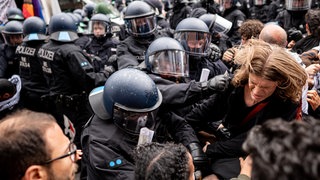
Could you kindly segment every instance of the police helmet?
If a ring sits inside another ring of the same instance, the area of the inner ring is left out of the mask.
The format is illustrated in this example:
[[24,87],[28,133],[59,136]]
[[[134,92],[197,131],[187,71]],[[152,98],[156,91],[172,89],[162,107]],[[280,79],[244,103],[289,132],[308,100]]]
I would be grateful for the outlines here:
[[197,18],[187,18],[178,23],[178,24],[175,30],[174,36],[176,40],[177,40],[182,44],[186,51],[190,56],[203,56],[207,55],[206,51],[211,41],[211,34],[210,34],[208,26],[201,20]]
[[150,35],[156,30],[157,26],[156,20],[155,13],[151,6],[146,3],[142,1],[132,1],[128,6],[125,13],[124,18],[125,23],[128,33],[132,35],[137,37],[141,37]]
[[97,36],[95,37],[101,36],[105,36],[107,34],[111,34],[111,22],[110,17],[104,14],[99,14],[101,13],[93,15],[90,21],[90,25],[89,26],[91,30],[91,33],[94,34],[94,27],[96,25],[102,25],[105,31],[103,34],[98,34],[100,35],[95,34]]
[[285,3],[286,9],[290,11],[299,11],[306,10],[310,9],[312,0],[286,0]]
[[95,4],[91,3],[87,4],[83,7],[84,12],[84,16],[88,18],[88,19],[92,19],[90,18],[92,17],[95,6]]
[[6,13],[6,16],[9,21],[13,20],[22,21],[24,20],[24,17],[22,12],[19,8],[15,8],[11,7],[10,9],[9,7]]
[[157,0],[144,0],[144,2],[145,2],[151,6],[155,11],[156,15],[158,15],[162,13],[163,5],[161,1]]
[[23,23],[23,33],[25,36],[26,37],[22,40],[26,42],[29,41],[40,40],[44,40],[47,38],[46,33],[46,25],[44,21],[40,18],[36,16],[34,16],[26,19]]
[[160,37],[152,42],[148,48],[146,52],[145,59],[146,66],[148,71],[157,74],[161,75],[163,77],[189,77],[189,68],[188,57],[182,45],[176,40],[172,38],[168,37]]
[[53,15],[50,20],[48,30],[49,31],[50,39],[51,39],[62,42],[69,42],[74,41],[77,39],[78,39],[77,31],[77,27],[75,22],[72,18],[72,17],[65,13],[58,13],[60,14]]
[[203,15],[198,18],[205,22],[208,27],[210,32],[213,33],[224,33],[224,34],[228,33],[232,26],[232,22],[231,22],[224,18],[216,14],[205,14]]
[[13,20],[8,22],[7,22],[1,32],[2,32],[3,37],[5,41],[5,43],[11,46],[13,46],[17,45],[21,43],[23,39],[23,27],[21,22],[19,21]]
[[97,116],[105,120],[113,119],[115,124],[126,130],[134,133],[138,133],[141,127],[146,126],[150,128],[153,124],[153,122],[146,119],[146,115],[159,107],[162,101],[162,96],[159,90],[151,78],[143,72],[132,68],[126,68],[115,72],[107,80],[103,88],[101,87],[95,89],[90,93],[89,98],[90,105]]

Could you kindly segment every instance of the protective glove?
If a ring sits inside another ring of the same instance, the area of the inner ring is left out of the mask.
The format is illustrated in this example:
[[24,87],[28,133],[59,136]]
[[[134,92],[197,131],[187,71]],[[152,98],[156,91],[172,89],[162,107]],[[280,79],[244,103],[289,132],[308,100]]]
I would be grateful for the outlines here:
[[200,170],[204,168],[208,165],[208,158],[204,152],[203,152],[202,148],[199,143],[189,143],[191,144],[187,145],[187,149],[188,149],[193,159],[194,167],[195,165],[195,170]]
[[222,75],[218,75],[214,77],[207,81],[207,88],[215,91],[225,91],[228,87],[230,83],[231,78],[228,73],[226,73]]

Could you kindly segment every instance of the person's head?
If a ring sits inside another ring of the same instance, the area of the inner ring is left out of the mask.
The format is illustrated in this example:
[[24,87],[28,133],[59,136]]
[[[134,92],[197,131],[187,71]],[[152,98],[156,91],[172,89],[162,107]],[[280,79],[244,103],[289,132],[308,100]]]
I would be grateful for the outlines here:
[[251,39],[237,54],[234,62],[241,65],[240,69],[236,70],[234,77],[232,81],[235,86],[241,86],[248,85],[251,95],[254,100],[261,101],[272,95],[274,95],[284,100],[289,100],[293,102],[299,102],[301,98],[302,88],[305,85],[307,78],[305,71],[288,52],[284,48],[277,46],[273,46],[263,41]]
[[235,7],[238,1],[236,0],[223,0],[222,5],[224,10],[231,9],[229,8]]
[[211,34],[210,34],[208,26],[201,20],[197,18],[187,18],[178,23],[178,24],[175,30],[174,36],[176,40],[178,40],[183,46],[187,53],[191,56],[206,56],[207,54],[207,48],[208,48],[211,41]]
[[0,175],[1,179],[11,180],[24,179],[67,179],[74,180],[77,167],[75,160],[76,156],[75,152],[76,148],[63,133],[60,127],[52,116],[47,114],[29,111],[30,110],[20,110],[4,118],[0,123]]
[[13,97],[17,90],[16,87],[16,85],[7,79],[1,78],[0,81],[0,101],[3,101],[8,99],[12,97]]
[[306,26],[306,28],[308,35],[313,35],[311,36],[318,37],[320,40],[320,10],[316,9],[316,10],[309,9],[305,16]]
[[46,25],[44,21],[40,18],[36,16],[34,16],[26,19],[23,23],[23,33],[25,36],[25,38],[23,40],[24,42],[31,41],[45,40],[47,38],[46,33]]
[[268,43],[277,45],[281,47],[286,47],[287,43],[287,36],[286,32],[283,28],[278,25],[274,24],[268,24],[264,26],[260,33],[259,38],[259,39],[264,41]]
[[6,44],[10,46],[17,46],[22,43],[23,39],[23,27],[22,23],[18,21],[12,20],[5,24],[3,31],[2,29],[2,34],[4,38]]
[[242,23],[242,24],[239,29],[239,30],[241,37],[241,43],[244,44],[245,44],[247,40],[252,39],[258,39],[261,31],[262,30],[264,26],[262,22],[260,20],[250,19]]
[[93,108],[93,110],[101,119],[108,120],[113,120],[114,124],[125,131],[132,134],[139,134],[141,128],[143,127],[154,128],[154,123],[153,119],[149,117],[150,113],[157,109],[162,104],[162,95],[152,79],[145,73],[139,70],[132,68],[127,68],[114,72],[108,79],[103,87],[97,88],[92,91],[89,96],[89,101],[91,106],[100,108]]
[[110,19],[107,15],[101,14],[96,14],[94,15],[93,15],[90,21],[91,23],[90,27],[92,28],[92,32],[96,38],[104,37],[107,34],[111,34],[111,23]]
[[134,152],[135,166],[135,178],[137,179],[160,180],[158,179],[175,180],[177,179],[182,180],[194,180],[194,167],[191,154],[188,151],[182,144],[175,144],[169,143],[165,144],[153,143],[148,144],[143,144],[137,147]]
[[320,143],[319,139],[320,133],[320,125],[319,121],[314,119],[310,122],[300,121],[294,121],[288,122],[281,119],[274,119],[268,121],[262,125],[257,125],[252,129],[243,145],[243,149],[252,156],[252,179],[256,179],[265,180],[270,179],[293,180],[298,180],[303,179],[314,180],[319,179],[320,175],[319,165],[320,167]]
[[129,34],[133,36],[141,38],[146,37],[151,35],[156,31],[157,27],[157,25],[155,13],[152,7],[145,2],[141,1],[134,1],[130,3],[126,9],[124,17],[126,28]]
[[181,44],[176,40],[172,38],[166,37],[160,37],[151,43],[146,52],[145,59],[146,66],[148,71],[152,73],[157,74],[165,78],[176,77],[176,78],[183,77],[189,77],[189,66],[187,54]]
[[292,11],[302,11],[310,9],[312,0],[286,0],[285,2],[285,6],[287,10]]
[[97,6],[93,3],[89,3],[84,6],[83,7],[84,17],[86,17],[90,20],[94,12],[95,6]]
[[52,16],[49,23],[48,29],[50,37],[50,39],[61,42],[72,42],[78,39],[77,30],[77,26],[71,16],[66,13],[59,13]]

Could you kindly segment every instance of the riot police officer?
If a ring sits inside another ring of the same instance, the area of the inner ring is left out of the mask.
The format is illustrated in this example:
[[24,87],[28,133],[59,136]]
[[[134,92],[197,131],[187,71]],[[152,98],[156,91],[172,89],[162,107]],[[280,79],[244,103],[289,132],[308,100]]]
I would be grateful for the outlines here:
[[111,23],[110,19],[107,15],[101,14],[94,14],[91,19],[89,25],[90,29],[91,27],[90,34],[91,35],[83,36],[77,40],[76,44],[80,46],[91,58],[96,72],[98,72],[108,66],[112,68],[111,70],[112,72],[117,68],[117,64],[110,64],[108,61],[109,57],[116,53],[116,47],[119,42],[118,40],[112,37],[111,27]]
[[[86,125],[82,135],[83,155],[82,159],[87,167],[87,180],[96,179],[134,179],[134,161],[132,155],[133,150],[139,143],[147,143],[153,141],[161,143],[171,141],[181,143],[186,146],[190,145],[191,155],[196,148],[193,146],[197,139],[191,127],[187,124],[185,120],[171,112],[162,114],[161,121],[155,118],[158,114],[158,108],[161,104],[162,100],[162,96],[159,90],[151,79],[143,72],[133,68],[126,68],[118,71],[111,75],[107,81],[104,87],[100,87],[94,90],[90,93],[89,100],[92,108],[95,114]],[[144,134],[144,132],[150,132],[150,135]]]
[[295,28],[302,31],[304,33],[306,33],[305,26],[306,22],[305,21],[305,15],[310,8],[311,4],[311,0],[287,0],[285,3],[286,9],[280,12],[276,18],[276,22],[283,28],[287,31],[291,28]]
[[151,6],[146,3],[142,1],[132,1],[128,6],[125,13],[124,19],[127,30],[130,35],[118,45],[117,50],[117,60],[118,68],[121,69],[128,67],[136,67],[140,65],[144,60],[144,53],[152,41],[161,35],[158,34],[155,13]]
[[49,93],[49,88],[43,75],[42,70],[41,62],[37,57],[38,50],[45,42],[47,38],[46,33],[46,24],[41,18],[34,16],[35,17],[30,17],[24,21],[23,26],[23,33],[25,36],[22,44],[18,46],[15,53],[18,57],[19,61],[19,72],[22,82],[22,87],[21,100],[24,107],[34,111],[49,112],[46,105],[41,100],[41,96],[45,95]]
[[53,114],[56,118],[59,124],[64,128],[64,123],[72,122],[76,131],[75,142],[80,148],[80,135],[83,126],[92,114],[92,113],[87,100],[87,96],[92,89],[104,83],[108,76],[108,72],[104,72],[95,73],[89,61],[89,57],[84,54],[81,48],[75,45],[74,41],[78,38],[77,33],[77,28],[71,17],[64,13],[60,13],[53,16],[50,21],[48,29],[49,30],[50,40],[39,49],[38,54],[39,59],[42,61],[42,69],[47,83],[50,88],[48,99],[49,102],[56,105],[55,114]]
[[174,36],[183,46],[189,56],[189,64],[190,72],[189,70],[190,79],[193,80],[199,81],[201,76],[202,69],[209,69],[210,73],[208,77],[211,78],[217,75],[225,73],[228,69],[222,61],[220,60],[213,62],[208,59],[208,55],[207,50],[211,41],[211,35],[208,27],[202,20],[195,18],[186,18],[179,23],[176,28]]
[[191,13],[192,9],[189,5],[188,7],[188,0],[174,0],[173,3],[173,7],[172,12],[168,18],[169,20],[170,26],[172,29],[176,29],[177,26],[179,22],[180,22],[184,19],[188,17],[189,17],[190,13]]
[[223,5],[224,11],[223,9],[222,17],[223,17],[231,22],[232,22],[232,26],[230,30],[227,34],[229,36],[231,43],[232,41],[232,46],[236,44],[240,44],[241,38],[239,33],[238,30],[243,22],[246,18],[245,14],[241,11],[239,10],[237,6],[240,5],[241,7],[241,3],[237,0],[223,0]]
[[18,21],[12,20],[7,23],[2,31],[2,34],[6,43],[0,45],[0,77],[3,78],[9,78],[14,74],[19,74],[19,61],[15,53],[17,46],[22,43],[23,38],[22,23]]
[[24,21],[24,17],[22,12],[19,8],[13,7],[10,8],[9,7],[6,13],[6,16],[9,22],[10,21],[14,20],[18,21],[22,21],[20,22]]

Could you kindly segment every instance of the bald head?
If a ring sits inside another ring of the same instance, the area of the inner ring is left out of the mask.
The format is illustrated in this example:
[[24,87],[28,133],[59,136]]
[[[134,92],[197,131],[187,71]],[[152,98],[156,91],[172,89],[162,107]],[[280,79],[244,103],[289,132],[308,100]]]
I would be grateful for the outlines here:
[[287,35],[284,29],[282,28],[278,25],[272,24],[267,24],[269,25],[265,25],[265,26],[260,33],[259,38],[259,39],[271,44],[275,44],[281,47],[286,47],[287,43]]

